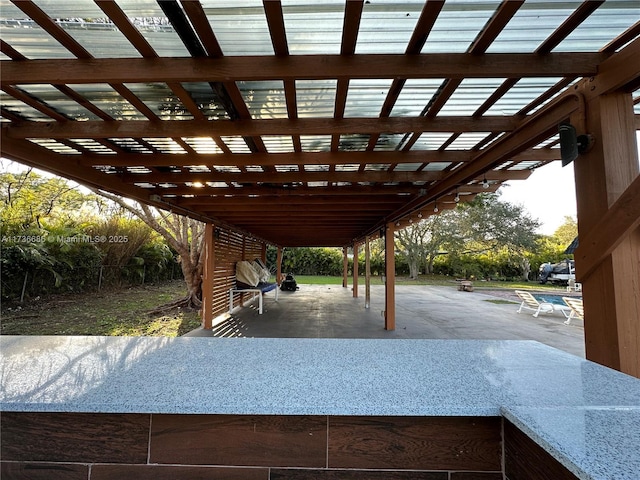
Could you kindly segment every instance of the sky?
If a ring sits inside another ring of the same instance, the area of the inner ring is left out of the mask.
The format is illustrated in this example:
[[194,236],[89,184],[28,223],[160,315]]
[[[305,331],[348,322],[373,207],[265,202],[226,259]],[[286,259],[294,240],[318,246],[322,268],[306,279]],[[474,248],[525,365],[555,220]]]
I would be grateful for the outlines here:
[[531,216],[541,222],[539,233],[551,235],[563,224],[567,215],[577,220],[575,185],[573,163],[563,168],[560,161],[554,161],[535,170],[528,179],[524,180],[507,182],[500,189],[501,194],[500,199],[513,204],[522,205]]

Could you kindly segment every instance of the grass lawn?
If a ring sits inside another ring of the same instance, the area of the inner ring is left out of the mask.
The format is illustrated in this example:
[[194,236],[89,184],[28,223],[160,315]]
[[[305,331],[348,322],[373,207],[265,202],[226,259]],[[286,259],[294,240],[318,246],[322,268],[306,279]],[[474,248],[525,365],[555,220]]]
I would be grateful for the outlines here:
[[[162,336],[173,337],[182,335],[198,327],[201,323],[198,312],[177,309],[160,315],[149,315],[148,311],[185,295],[186,289],[182,279],[163,284],[138,286],[114,291],[107,291],[78,294],[57,295],[37,300],[28,300],[24,305],[3,303],[0,318],[0,334],[7,335],[96,335],[119,336]],[[563,288],[529,282],[494,282],[474,281],[475,290],[497,290],[532,289],[553,292],[564,292]],[[431,275],[412,280],[405,277],[396,277],[396,285],[437,285],[458,288],[454,278]],[[309,276],[297,275],[295,280],[300,284],[319,284],[342,285],[342,277]],[[371,278],[372,285],[382,285],[381,276]],[[365,278],[360,276],[359,285],[364,286]],[[352,276],[347,281],[352,285]]]
[[146,312],[185,295],[186,291],[185,283],[181,280],[163,284],[139,286],[120,290],[77,294],[59,295],[40,300],[31,300],[21,307],[17,305],[3,305],[0,326],[0,333],[6,335],[96,335],[119,336],[160,336],[173,337],[182,335],[198,327],[201,323],[198,312],[177,310],[166,312],[162,315],[150,315]]

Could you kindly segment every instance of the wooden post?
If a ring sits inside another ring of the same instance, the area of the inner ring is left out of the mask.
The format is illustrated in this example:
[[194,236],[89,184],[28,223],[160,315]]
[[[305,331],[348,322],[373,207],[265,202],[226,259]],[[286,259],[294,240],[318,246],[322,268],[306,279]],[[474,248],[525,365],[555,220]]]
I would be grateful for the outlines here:
[[348,251],[346,247],[344,247],[343,250],[343,285],[342,283],[343,288],[347,288],[348,286],[348,257],[347,253]]
[[278,246],[277,249],[276,270],[276,282],[279,286],[281,285],[282,277],[282,260],[283,252],[282,247]]
[[394,223],[387,223],[385,233],[385,272],[386,276],[385,287],[385,313],[384,317],[386,330],[395,330],[395,246]]
[[370,289],[371,276],[370,261],[370,245],[369,241],[371,240],[367,236],[365,239],[365,308],[370,308],[370,296],[371,298]]
[[266,255],[267,247],[266,243],[262,243],[261,246],[261,259],[266,266]]
[[354,254],[353,265],[353,297],[356,298],[358,297],[358,245],[354,243],[353,250]]
[[[638,175],[638,163],[632,94],[615,92],[593,98],[587,105],[586,132],[594,136],[594,144],[591,150],[575,159],[575,174],[580,246],[576,256],[576,268],[577,278],[582,284],[585,315],[586,358],[640,378],[640,279],[640,229],[636,228],[623,233],[624,238],[593,268],[587,276],[581,277],[581,267],[589,268],[583,259],[598,256],[598,252],[591,252],[592,246],[581,241],[594,236],[594,227],[610,215],[609,209],[631,184]],[[571,121],[579,128],[579,121],[584,119],[575,118]]]
[[214,225],[208,222],[205,226],[204,253],[203,277],[202,284],[202,320],[204,329],[212,329],[213,311],[213,290],[214,280],[215,258],[215,250]]

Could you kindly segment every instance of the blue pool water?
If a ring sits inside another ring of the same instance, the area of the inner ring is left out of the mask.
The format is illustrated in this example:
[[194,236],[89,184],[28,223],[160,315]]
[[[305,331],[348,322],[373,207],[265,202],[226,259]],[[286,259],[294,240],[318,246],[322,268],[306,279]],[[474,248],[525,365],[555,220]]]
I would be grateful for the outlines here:
[[533,296],[539,301],[553,304],[566,306],[566,305],[562,299],[561,295],[546,294],[540,295],[542,294],[534,294]]

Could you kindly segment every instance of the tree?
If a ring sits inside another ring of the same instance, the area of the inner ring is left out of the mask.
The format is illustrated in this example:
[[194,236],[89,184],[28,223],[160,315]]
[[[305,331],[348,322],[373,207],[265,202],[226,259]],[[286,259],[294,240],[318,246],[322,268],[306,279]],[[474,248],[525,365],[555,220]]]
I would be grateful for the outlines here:
[[184,279],[187,287],[187,296],[163,306],[157,310],[162,310],[180,307],[199,309],[202,304],[202,279],[204,260],[204,223],[187,217],[164,211],[143,204],[131,203],[119,196],[103,191],[95,191],[114,202],[127,211],[138,217],[151,228],[162,236],[165,240],[179,255],[179,260]]
[[455,210],[446,210],[437,215],[433,215],[397,232],[396,237],[402,252],[407,258],[410,274],[410,278],[414,279],[418,276],[421,264],[425,262],[425,273],[432,273],[434,260],[445,249],[451,248],[462,244],[457,223],[457,214]]
[[500,201],[498,192],[479,195],[471,202],[461,205],[460,211],[462,215],[460,227],[462,234],[467,240],[468,252],[484,252],[505,249],[518,265],[523,280],[528,281],[531,265],[525,251],[535,248],[537,237],[536,230],[540,227],[540,222],[529,215],[522,206]]
[[89,195],[83,194],[67,181],[58,177],[45,177],[38,174],[30,168],[20,173],[0,173],[0,221],[3,234],[15,234],[35,229],[41,229],[46,222],[59,225],[83,217],[83,213],[94,208],[96,197]]
[[444,253],[451,254],[458,258],[462,256],[505,251],[514,261],[523,278],[528,278],[531,265],[526,251],[535,247],[537,236],[535,232],[540,222],[531,218],[522,207],[500,201],[498,193],[478,195],[472,202],[459,205],[456,209],[444,211],[397,232],[397,239],[403,253],[407,257],[412,278],[416,278],[421,261],[426,261],[427,272],[431,274],[435,258]]
[[564,245],[565,249],[578,235],[578,230],[577,221],[570,216],[564,216],[564,223],[557,228],[553,235],[554,238],[559,244]]

